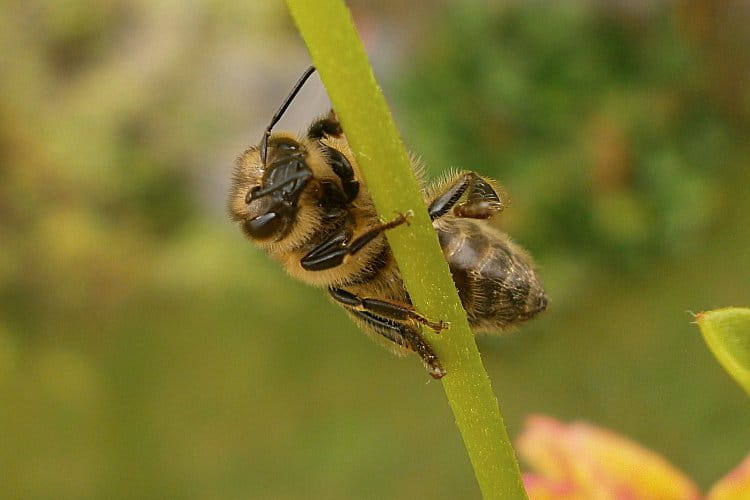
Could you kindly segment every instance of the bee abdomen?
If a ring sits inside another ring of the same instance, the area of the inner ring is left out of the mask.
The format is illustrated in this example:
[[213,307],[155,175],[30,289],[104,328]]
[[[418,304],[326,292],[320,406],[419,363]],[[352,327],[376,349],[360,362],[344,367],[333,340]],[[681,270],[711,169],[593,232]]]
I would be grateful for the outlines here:
[[502,233],[473,221],[460,221],[463,223],[438,228],[439,239],[463,305],[472,326],[476,330],[495,330],[502,329],[514,323],[529,319],[546,308],[547,300],[534,270],[531,260],[525,252]]

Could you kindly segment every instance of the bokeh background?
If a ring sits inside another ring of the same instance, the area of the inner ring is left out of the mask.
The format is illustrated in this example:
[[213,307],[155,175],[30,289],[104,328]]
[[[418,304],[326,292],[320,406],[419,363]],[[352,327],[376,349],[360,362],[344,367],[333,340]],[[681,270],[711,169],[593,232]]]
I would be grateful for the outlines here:
[[[309,60],[282,2],[83,0],[56,2],[10,0],[0,12],[0,492],[4,498],[56,499],[115,498],[476,498],[480,494],[439,383],[431,382],[415,358],[397,359],[367,340],[322,293],[297,283],[243,239],[225,216],[225,195],[234,157],[259,139],[266,122]],[[547,313],[510,336],[484,336],[478,341],[512,435],[518,435],[528,414],[543,413],[565,420],[584,419],[632,437],[666,456],[705,487],[729,470],[750,450],[750,402],[716,364],[701,341],[689,311],[750,303],[750,50],[750,5],[742,0],[582,1],[351,2],[355,17],[407,145],[422,156],[434,177],[452,167],[469,168],[501,180],[513,200],[501,225],[536,256],[552,302]],[[300,130],[325,107],[313,83],[294,105],[282,127]]]

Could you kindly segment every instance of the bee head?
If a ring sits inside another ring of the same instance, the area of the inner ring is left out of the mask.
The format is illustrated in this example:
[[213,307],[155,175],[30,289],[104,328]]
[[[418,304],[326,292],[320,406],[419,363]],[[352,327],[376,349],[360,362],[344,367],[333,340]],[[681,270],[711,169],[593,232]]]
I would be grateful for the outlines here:
[[345,155],[321,141],[324,136],[338,137],[343,133],[335,118],[327,117],[314,123],[305,138],[299,138],[287,133],[271,133],[274,127],[306,81],[315,70],[309,66],[275,114],[266,128],[259,145],[246,150],[236,163],[229,199],[230,218],[241,223],[242,230],[252,241],[266,248],[289,249],[305,240],[323,221],[335,219],[343,213],[343,206],[357,196],[359,188],[351,163]]
[[268,141],[266,162],[262,160],[259,148],[251,148],[239,158],[235,171],[233,187],[230,194],[230,214],[233,219],[242,223],[243,231],[252,239],[258,241],[278,241],[290,233],[297,218],[300,198],[314,175],[307,163],[308,152],[304,145],[293,138],[285,135],[274,135]]

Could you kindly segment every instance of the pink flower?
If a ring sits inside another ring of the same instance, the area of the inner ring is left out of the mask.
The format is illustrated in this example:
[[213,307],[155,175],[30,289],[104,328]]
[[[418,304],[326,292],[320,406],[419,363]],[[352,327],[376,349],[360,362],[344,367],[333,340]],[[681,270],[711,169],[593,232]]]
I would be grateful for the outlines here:
[[696,485],[684,474],[659,455],[626,438],[586,423],[578,422],[566,424],[549,417],[534,416],[527,419],[527,428],[518,439],[517,452],[535,472],[524,474],[524,483],[531,500],[700,500],[750,500],[750,455],[735,469],[713,486],[706,496],[702,496]]

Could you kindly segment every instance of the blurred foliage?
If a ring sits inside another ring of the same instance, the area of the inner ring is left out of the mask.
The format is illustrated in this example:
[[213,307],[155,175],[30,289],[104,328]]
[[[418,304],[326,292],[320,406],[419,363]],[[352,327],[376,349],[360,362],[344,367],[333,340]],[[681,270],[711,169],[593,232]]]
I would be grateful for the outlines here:
[[747,129],[735,127],[729,112],[712,99],[713,72],[701,71],[703,54],[679,28],[678,20],[666,5],[650,15],[621,15],[580,2],[562,2],[544,7],[546,14],[540,15],[540,6],[488,8],[476,5],[454,8],[423,46],[421,58],[409,62],[408,79],[404,85],[405,121],[410,124],[416,142],[429,144],[420,150],[440,169],[448,165],[475,169],[500,178],[510,188],[514,233],[540,254],[592,263],[606,261],[608,266],[624,266],[634,272],[658,257],[688,253],[721,216],[724,207],[720,189],[729,177],[730,159],[743,151],[736,138]]
[[[219,94],[218,81],[229,56],[221,44],[248,42],[274,28],[272,24],[243,38],[237,37],[237,19],[267,17],[272,8],[260,6],[231,7],[220,1],[191,6],[119,1],[102,3],[83,1],[70,3],[16,2],[0,16],[3,70],[0,79],[0,159],[0,210],[3,214],[2,238],[10,248],[0,263],[0,299],[26,328],[32,317],[40,320],[39,328],[45,331],[50,314],[107,313],[125,298],[142,292],[154,275],[153,258],[170,245],[181,243],[187,227],[200,219],[200,199],[196,194],[196,170],[205,166],[207,155],[221,145],[231,120],[241,113],[236,101],[210,97],[206,90]],[[212,31],[221,28],[228,33],[223,39],[211,38]],[[222,59],[209,66],[218,53]]]
[[[259,134],[305,61],[304,50],[280,2],[170,2],[77,0],[72,2],[10,1],[0,11],[0,424],[0,492],[11,498],[462,498],[479,493],[439,385],[424,385],[425,373],[414,359],[398,360],[370,343],[322,293],[299,285],[241,238],[224,216],[224,197],[233,158]],[[487,2],[413,3],[404,18],[395,2],[378,14],[370,1],[361,20],[377,48],[381,38],[398,40],[402,68],[382,80],[410,145],[437,174],[451,166],[476,169],[505,183],[512,201],[502,226],[538,257],[552,308],[517,335],[479,339],[512,436],[528,412],[588,420],[630,436],[659,452],[707,486],[748,452],[750,405],[707,352],[684,311],[747,303],[750,296],[749,154],[748,9],[741,0],[651,2],[525,2],[489,6]]]

